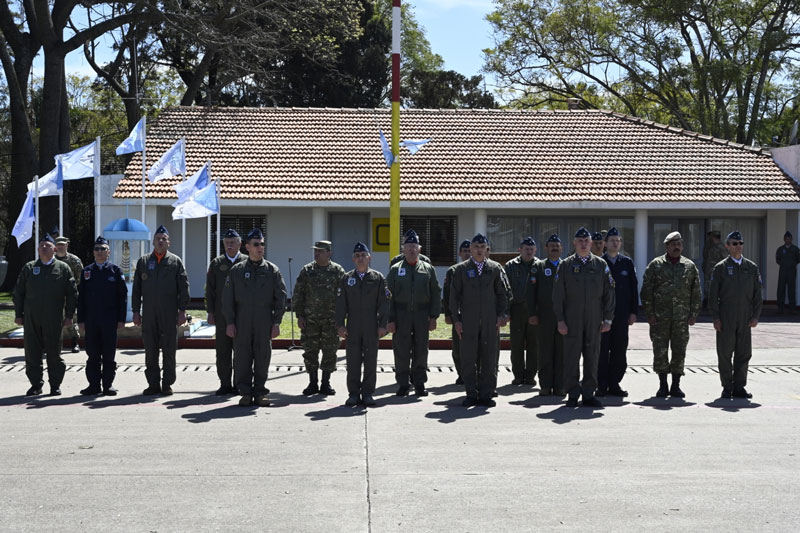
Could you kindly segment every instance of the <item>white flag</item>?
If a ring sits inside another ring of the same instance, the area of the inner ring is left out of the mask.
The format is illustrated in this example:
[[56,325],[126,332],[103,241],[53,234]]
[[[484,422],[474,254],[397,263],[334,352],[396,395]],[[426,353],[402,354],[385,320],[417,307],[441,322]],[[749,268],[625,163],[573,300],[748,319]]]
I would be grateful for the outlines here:
[[189,197],[186,201],[175,208],[172,216],[173,220],[199,218],[205,217],[219,213],[219,205],[216,188],[216,182],[212,182],[205,187],[197,191]]
[[[60,194],[58,166],[57,164],[56,167],[42,177],[38,178],[39,186],[39,197],[56,196]],[[34,188],[34,183],[29,183],[27,186],[30,193]]]
[[64,180],[74,180],[99,176],[99,161],[95,161],[99,153],[96,147],[97,141],[94,142],[67,153],[58,155],[55,158],[61,158]]
[[116,155],[121,155],[141,151],[143,151],[145,144],[146,117],[142,117],[125,140],[116,148]]
[[199,190],[207,186],[209,182],[209,163],[207,162],[194,174],[185,180],[180,182],[173,186],[178,195],[178,199],[172,204],[173,207],[177,207],[188,199],[192,195]]
[[33,225],[35,217],[34,191],[29,190],[22,208],[17,220],[12,230],[12,235],[16,238],[18,247],[22,245],[26,241],[32,237],[33,233]]
[[148,172],[147,177],[152,182],[156,182],[162,179],[178,175],[185,175],[186,171],[184,139],[179,139],[171,148],[167,150]]

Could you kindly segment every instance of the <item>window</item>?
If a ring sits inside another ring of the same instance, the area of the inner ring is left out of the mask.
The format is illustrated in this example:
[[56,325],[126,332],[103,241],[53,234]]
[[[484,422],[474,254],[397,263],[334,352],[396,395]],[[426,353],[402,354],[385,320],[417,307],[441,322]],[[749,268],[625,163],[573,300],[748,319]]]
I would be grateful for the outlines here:
[[456,260],[458,242],[457,237],[456,224],[457,216],[438,216],[434,217],[416,216],[402,216],[400,222],[401,236],[409,229],[413,229],[418,233],[423,254],[428,256],[434,266],[449,266]]
[[529,235],[533,236],[534,221],[532,217],[516,216],[489,216],[487,219],[487,237],[490,241],[493,254],[517,254],[519,247],[519,242],[524,238]]
[[[221,222],[221,230],[223,234],[230,228],[235,230],[242,237],[242,243],[241,252],[247,254],[244,246],[247,234],[254,228],[259,228],[266,237],[267,231],[267,221],[265,215],[227,215],[223,214]],[[215,243],[218,239],[217,234],[217,215],[211,215],[211,235],[210,244],[213,256],[217,250]],[[220,238],[220,254],[224,250]],[[267,241],[267,247],[270,245]]]

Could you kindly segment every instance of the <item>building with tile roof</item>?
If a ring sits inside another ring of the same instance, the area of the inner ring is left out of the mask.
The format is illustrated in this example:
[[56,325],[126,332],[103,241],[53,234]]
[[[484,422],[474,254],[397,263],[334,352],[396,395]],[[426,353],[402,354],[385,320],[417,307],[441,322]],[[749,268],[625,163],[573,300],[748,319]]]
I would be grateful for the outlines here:
[[[770,152],[607,111],[405,110],[401,112],[401,139],[433,139],[414,156],[401,151],[401,202],[403,230],[412,226],[421,236],[423,252],[431,256],[441,272],[456,259],[457,243],[479,231],[489,235],[495,259],[514,257],[520,239],[529,234],[542,243],[550,233],[560,233],[568,250],[573,232],[582,225],[593,231],[618,226],[640,273],[650,259],[663,252],[662,236],[679,229],[685,238],[685,255],[701,265],[706,232],[740,230],[746,239],[745,254],[762,266],[772,299],[778,274],[771,256],[787,228],[799,233],[800,186],[790,165],[779,165]],[[379,149],[378,130],[390,131],[390,113],[387,109],[226,108],[175,107],[164,110],[147,129],[147,168],[179,138],[186,138],[187,172],[192,173],[211,160],[213,177],[221,182],[222,227],[234,226],[244,231],[261,224],[267,237],[267,254],[286,274],[292,257],[293,277],[311,257],[310,244],[325,238],[334,241],[334,259],[350,269],[350,250],[357,239],[372,244],[374,269],[388,270],[389,171]],[[101,194],[103,220],[119,217],[125,203],[138,207],[141,201],[141,154],[135,154],[124,174]],[[148,226],[167,225],[172,235],[173,251],[180,253],[181,224],[171,220],[176,178],[146,184]],[[193,296],[202,296],[206,251],[196,243],[209,243],[206,220],[187,221],[187,259]]]

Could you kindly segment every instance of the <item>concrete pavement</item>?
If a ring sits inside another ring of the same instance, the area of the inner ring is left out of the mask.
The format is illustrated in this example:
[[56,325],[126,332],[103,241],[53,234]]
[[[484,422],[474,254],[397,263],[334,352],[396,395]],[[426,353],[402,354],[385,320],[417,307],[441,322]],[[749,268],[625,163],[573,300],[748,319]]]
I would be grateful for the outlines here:
[[624,400],[608,398],[604,410],[566,409],[561,403],[539,400],[536,387],[512,387],[507,350],[501,354],[498,407],[463,409],[448,351],[431,352],[428,398],[395,398],[390,351],[379,353],[378,407],[368,411],[340,406],[346,397],[344,365],[333,377],[336,397],[300,396],[306,382],[300,350],[275,351],[269,383],[273,408],[239,408],[234,397],[212,396],[217,384],[212,350],[179,350],[179,370],[174,397],[144,397],[143,352],[123,349],[118,355],[120,397],[88,399],[77,394],[85,385],[85,354],[63,354],[70,366],[59,398],[20,396],[27,388],[20,349],[0,349],[0,530],[5,531],[368,531],[509,531],[664,530],[791,531],[800,528],[800,355],[795,324],[762,324],[754,337],[755,350],[748,383],[754,400],[721,400],[712,333],[694,328],[684,381],[686,401],[653,399],[657,385],[645,325],[634,326],[629,354],[630,369],[622,385],[632,394]]

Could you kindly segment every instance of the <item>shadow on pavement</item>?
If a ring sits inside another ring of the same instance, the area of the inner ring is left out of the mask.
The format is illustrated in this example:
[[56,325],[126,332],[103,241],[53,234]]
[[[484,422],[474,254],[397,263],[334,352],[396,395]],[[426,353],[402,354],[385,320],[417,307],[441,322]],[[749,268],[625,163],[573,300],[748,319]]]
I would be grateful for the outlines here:
[[510,401],[509,404],[520,406],[527,408],[537,408],[545,406],[553,406],[562,404],[566,401],[563,398],[555,396],[541,396],[535,395],[524,400]]
[[97,397],[98,399],[85,403],[91,409],[96,409],[119,406],[129,406],[155,403],[160,396],[156,396],[134,395],[135,396],[116,397],[113,399],[104,399],[108,397]]
[[0,398],[0,406],[8,406],[21,405],[32,402],[37,397],[21,395],[2,398]]
[[9,356],[4,358],[0,360],[0,364],[12,364],[24,362],[25,359],[23,354],[19,356]]
[[366,408],[360,405],[355,407],[340,405],[328,409],[308,412],[304,415],[308,417],[313,421],[319,421],[328,420],[334,418],[348,418],[361,416],[366,413]]
[[[325,403],[336,403],[337,399],[336,396],[328,396],[317,394],[307,396],[302,394],[296,395],[290,395],[279,393],[270,393],[269,397],[272,403],[271,407],[285,407],[291,405],[309,405]],[[341,403],[345,402],[342,398]]]
[[761,404],[753,402],[747,399],[735,398],[731,399],[725,398],[719,398],[711,402],[704,404],[708,407],[715,408],[729,412],[737,412],[744,409],[752,409],[761,407]]
[[580,407],[574,408],[569,408],[565,406],[561,406],[554,410],[547,413],[542,413],[535,415],[539,418],[552,421],[557,424],[564,424],[576,421],[598,419],[604,415],[596,409]]
[[452,423],[462,419],[472,419],[489,414],[490,409],[482,406],[468,407],[461,406],[464,397],[460,397],[450,401],[434,402],[434,405],[443,406],[446,408],[442,411],[432,412],[426,412],[425,417],[436,420],[441,423],[446,424]]
[[453,393],[464,392],[464,384],[458,385],[454,383],[449,383],[451,384],[434,387],[431,387],[427,389],[431,395],[437,396],[442,395]]
[[53,406],[63,406],[79,404],[88,404],[91,400],[92,397],[83,395],[69,396],[49,396],[46,394],[41,396],[31,397],[27,409],[38,409]]
[[535,386],[527,385],[518,385],[508,384],[498,387],[496,390],[500,396],[510,396],[522,394],[526,394],[534,390],[539,390]]
[[192,423],[202,423],[209,422],[216,419],[229,419],[249,417],[255,416],[259,408],[255,406],[242,407],[235,404],[232,404],[214,409],[192,413],[183,414],[181,417]]
[[623,407],[631,403],[623,397],[615,396],[606,396],[600,399],[604,407]]
[[695,406],[697,404],[693,402],[688,402],[680,398],[675,398],[671,397],[665,398],[661,398],[654,396],[640,402],[634,402],[633,405],[652,408],[660,410],[670,410],[674,408],[687,407]]
[[200,396],[193,396],[190,398],[165,401],[164,404],[168,409],[177,409],[200,405],[214,405],[229,401],[234,395],[222,395],[218,396],[212,393],[210,395]]

